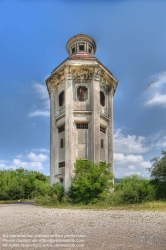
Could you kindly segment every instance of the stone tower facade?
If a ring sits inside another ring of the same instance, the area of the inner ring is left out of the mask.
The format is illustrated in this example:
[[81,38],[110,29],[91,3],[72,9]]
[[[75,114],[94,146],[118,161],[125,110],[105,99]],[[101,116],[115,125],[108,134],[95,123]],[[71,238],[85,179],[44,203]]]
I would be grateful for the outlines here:
[[73,176],[74,164],[77,158],[88,159],[92,160],[97,163],[103,161],[107,163],[111,163],[110,170],[113,174],[113,98],[118,82],[112,74],[94,55],[96,51],[96,43],[91,37],[83,34],[79,34],[69,39],[66,46],[69,57],[53,70],[51,74],[46,80],[47,87],[50,98],[50,184],[52,185],[57,182],[61,183],[67,191],[71,184],[71,181]]

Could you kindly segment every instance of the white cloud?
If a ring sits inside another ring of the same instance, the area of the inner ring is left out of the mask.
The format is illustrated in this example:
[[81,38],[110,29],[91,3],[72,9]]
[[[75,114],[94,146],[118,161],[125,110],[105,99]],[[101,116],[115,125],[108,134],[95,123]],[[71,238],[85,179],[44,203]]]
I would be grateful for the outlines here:
[[47,99],[48,99],[48,94],[47,90],[46,85],[42,85],[42,84],[35,82],[33,83],[33,87],[38,95],[39,98],[44,100]]
[[126,136],[122,134],[122,130],[121,129],[117,129],[115,132],[114,137],[114,148],[115,152],[120,152],[128,154],[132,153],[137,154],[143,153],[149,151],[150,149],[149,145],[148,147],[147,144],[147,140],[144,136],[128,135]]
[[151,107],[156,106],[160,106],[164,108],[166,108],[166,70],[165,72],[161,72],[157,74],[156,74],[151,77],[152,81],[151,83],[147,85],[145,92],[145,99],[146,97],[145,105]]
[[5,167],[6,169],[6,164],[2,163],[0,163],[0,168],[4,169]]
[[40,116],[49,117],[50,115],[50,107],[49,96],[47,90],[46,85],[41,84],[36,82],[33,82],[33,87],[34,89],[37,94],[38,98],[42,100],[41,106],[42,104],[43,108],[41,109],[34,109],[35,107],[33,106],[34,111],[33,109],[31,112],[29,112],[28,116],[32,117],[36,116]]
[[22,158],[24,156],[20,154],[15,156],[17,157],[15,158]]
[[139,172],[131,172],[123,174],[126,176],[137,175],[138,175],[142,176],[143,175]]
[[4,160],[0,160],[0,163],[6,163],[11,161]]
[[125,156],[124,154],[120,153],[114,153],[114,159],[116,163],[121,164],[135,163],[139,163],[143,161],[143,157],[140,155],[127,155]]
[[43,169],[43,167],[41,163],[42,162],[36,162],[38,161],[34,162],[29,162],[31,163],[27,162],[24,162],[19,159],[13,159],[13,164],[9,167],[12,168],[18,168],[23,167],[21,168],[32,169],[39,170]]
[[44,148],[39,148],[41,149],[32,149],[32,151],[35,151],[49,153],[50,151],[49,150]]
[[159,140],[156,144],[156,146],[158,149],[161,148],[166,148],[166,136],[163,137],[163,138]]
[[46,110],[37,110],[30,112],[28,115],[31,117],[38,116],[42,116],[49,117],[50,115],[50,111]]
[[40,162],[46,161],[48,157],[46,156],[48,155],[40,154],[36,154],[32,152],[30,152],[27,156],[31,161]]
[[20,159],[13,159],[11,163],[12,164],[6,165],[8,164],[2,164],[1,162],[0,167],[2,169],[15,169],[19,168],[38,170],[36,171],[41,170],[44,168],[41,162],[36,162],[38,161],[32,162],[21,161]]
[[131,170],[135,170],[137,168],[133,165],[129,165],[127,168]]
[[115,170],[117,178],[119,176],[121,176],[131,174],[131,172],[127,172],[132,170],[132,174],[137,173],[145,173],[146,176],[148,173],[146,170],[146,169],[151,167],[151,165],[149,161],[145,161],[142,155],[125,155],[121,153],[114,153]]

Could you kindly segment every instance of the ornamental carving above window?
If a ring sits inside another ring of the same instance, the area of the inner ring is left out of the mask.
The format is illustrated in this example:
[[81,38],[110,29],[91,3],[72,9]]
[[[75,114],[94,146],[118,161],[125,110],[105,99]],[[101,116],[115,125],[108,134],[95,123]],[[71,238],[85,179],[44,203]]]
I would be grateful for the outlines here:
[[81,86],[77,88],[77,100],[81,102],[83,102],[87,100],[88,98],[88,90],[85,86]]

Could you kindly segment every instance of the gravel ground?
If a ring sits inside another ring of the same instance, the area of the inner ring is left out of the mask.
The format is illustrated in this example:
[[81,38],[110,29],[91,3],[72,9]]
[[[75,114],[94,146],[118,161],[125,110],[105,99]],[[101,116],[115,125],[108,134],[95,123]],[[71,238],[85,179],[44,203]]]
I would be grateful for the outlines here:
[[38,207],[31,204],[11,204],[9,205],[0,205],[0,250],[17,249],[41,249],[78,250],[84,249],[87,250],[93,249],[94,250],[136,250],[140,249],[149,250],[166,250],[166,212],[147,212],[142,211],[137,212],[133,211],[105,210],[101,211],[85,210],[57,209]]

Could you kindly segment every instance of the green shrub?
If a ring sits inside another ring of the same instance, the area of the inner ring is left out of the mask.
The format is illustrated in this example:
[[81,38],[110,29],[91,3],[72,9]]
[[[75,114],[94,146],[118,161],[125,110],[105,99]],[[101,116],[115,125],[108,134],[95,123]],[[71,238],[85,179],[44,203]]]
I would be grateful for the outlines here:
[[60,201],[62,200],[64,193],[64,189],[61,184],[57,183],[55,184],[50,188],[50,192],[49,193],[51,197],[55,199],[55,196],[57,200]]
[[146,180],[145,178],[135,175],[132,176],[124,178],[121,183],[120,187],[121,193],[120,192],[121,202],[124,203],[130,203],[128,204],[137,203],[141,203],[147,201],[153,200],[154,198],[154,189],[152,185],[150,184],[149,180]]
[[75,175],[68,193],[69,198],[71,199],[73,203],[84,203],[82,204],[94,203],[98,201],[101,197],[105,195],[109,192],[112,185],[111,180],[113,179],[113,175],[108,170],[109,164],[106,164],[103,162],[99,164],[96,164],[89,160],[87,161],[80,159],[76,161],[75,166],[75,172],[74,170]]

